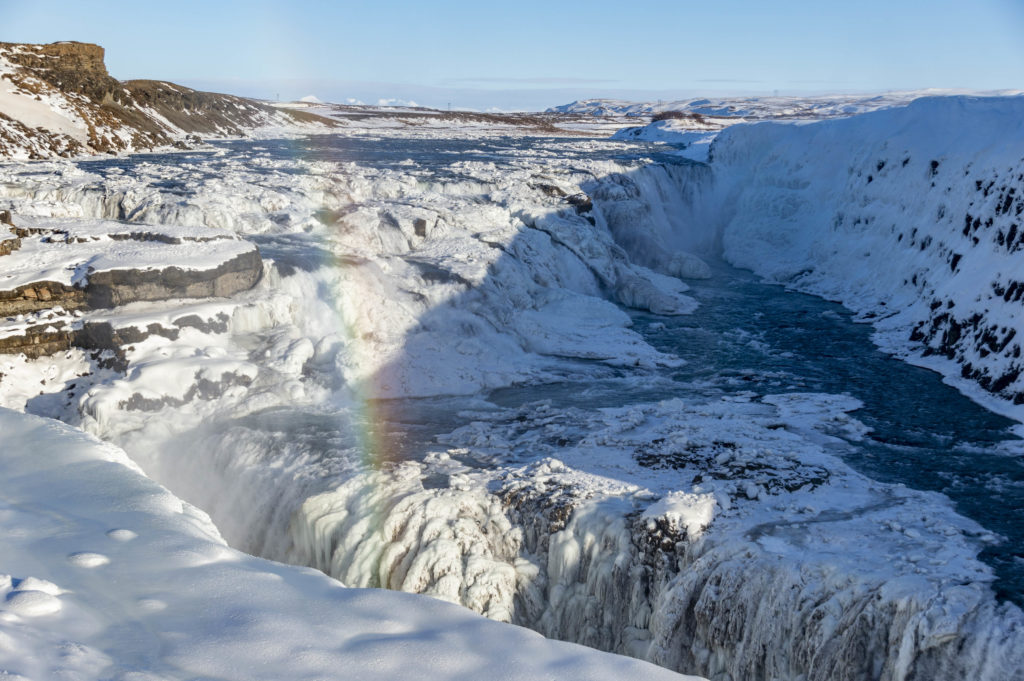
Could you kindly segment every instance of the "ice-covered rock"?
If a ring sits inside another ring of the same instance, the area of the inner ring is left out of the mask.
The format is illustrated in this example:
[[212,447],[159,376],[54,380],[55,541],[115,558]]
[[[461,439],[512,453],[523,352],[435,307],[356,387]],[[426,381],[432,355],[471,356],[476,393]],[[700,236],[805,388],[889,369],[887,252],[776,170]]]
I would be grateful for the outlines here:
[[684,279],[706,279],[711,277],[711,270],[707,263],[697,256],[690,253],[680,251],[674,254],[670,260],[667,267],[669,273]]

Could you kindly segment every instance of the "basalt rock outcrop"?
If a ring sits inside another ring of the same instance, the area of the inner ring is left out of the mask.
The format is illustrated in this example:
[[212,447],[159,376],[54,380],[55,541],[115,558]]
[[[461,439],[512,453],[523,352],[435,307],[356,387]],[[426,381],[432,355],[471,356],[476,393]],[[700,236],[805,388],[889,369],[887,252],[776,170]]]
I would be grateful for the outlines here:
[[[144,301],[228,297],[252,288],[262,276],[262,259],[256,246],[226,232],[204,228],[146,228],[105,221],[67,221],[28,219],[24,226],[13,227],[9,212],[0,216],[19,246],[0,259],[0,317],[0,354],[23,353],[32,358],[55,353],[75,346],[90,349],[114,349],[122,342],[137,342],[140,335],[120,332],[105,322],[90,321],[88,312]],[[185,319],[173,325],[178,329],[206,322]],[[152,332],[167,335],[163,329],[149,329],[145,336]]]
[[166,82],[149,80],[119,81],[107,72],[102,46],[75,42],[61,42],[43,45],[0,43],[0,157],[33,159],[94,153],[115,153],[186,144],[197,135],[241,135],[253,129],[269,125],[334,126],[335,122],[309,113],[280,110],[257,101],[229,95],[203,92]]

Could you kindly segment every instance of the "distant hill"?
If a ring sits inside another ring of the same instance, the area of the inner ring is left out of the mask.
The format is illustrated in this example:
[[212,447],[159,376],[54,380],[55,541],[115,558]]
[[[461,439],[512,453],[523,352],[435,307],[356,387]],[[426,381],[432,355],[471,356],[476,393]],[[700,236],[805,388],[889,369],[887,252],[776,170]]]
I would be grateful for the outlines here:
[[198,91],[168,82],[148,80],[118,81],[108,73],[104,63],[104,49],[98,45],[75,42],[61,42],[43,45],[0,43],[0,158],[32,159],[147,150],[171,145],[184,146],[190,136],[235,136],[266,126],[333,126],[337,123],[308,112],[281,110],[247,98]]
[[[964,91],[930,90],[914,90],[873,94],[820,95],[808,96],[745,96],[685,99],[673,101],[639,102],[610,99],[594,99],[580,100],[548,109],[548,113],[560,113],[606,117],[623,116],[645,118],[668,114],[693,114],[704,116],[741,120],[792,120],[843,117],[896,106],[903,106],[920,97],[953,94],[977,94]],[[987,94],[1019,94],[1018,91],[1000,91]]]

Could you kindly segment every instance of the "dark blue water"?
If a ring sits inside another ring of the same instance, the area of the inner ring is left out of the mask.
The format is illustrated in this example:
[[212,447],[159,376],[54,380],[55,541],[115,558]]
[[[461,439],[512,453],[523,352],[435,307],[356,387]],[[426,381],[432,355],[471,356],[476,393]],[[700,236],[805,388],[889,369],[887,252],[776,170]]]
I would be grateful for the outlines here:
[[866,439],[851,443],[843,458],[854,468],[872,479],[943,493],[953,500],[958,511],[1006,539],[985,551],[981,558],[997,570],[996,597],[1024,605],[1024,444],[1010,430],[1015,422],[986,410],[942,382],[940,375],[895,359],[879,351],[871,342],[872,327],[851,321],[851,313],[839,305],[762,283],[753,275],[718,263],[710,280],[689,283],[702,306],[692,315],[671,318],[634,313],[635,326],[653,346],[688,360],[683,368],[663,371],[647,388],[638,388],[626,374],[594,382],[585,392],[570,383],[503,389],[491,394],[491,401],[511,408],[538,399],[548,399],[557,405],[598,408],[667,398],[706,399],[741,392],[762,396],[776,393],[817,392],[851,395],[865,404],[853,415],[872,430]]

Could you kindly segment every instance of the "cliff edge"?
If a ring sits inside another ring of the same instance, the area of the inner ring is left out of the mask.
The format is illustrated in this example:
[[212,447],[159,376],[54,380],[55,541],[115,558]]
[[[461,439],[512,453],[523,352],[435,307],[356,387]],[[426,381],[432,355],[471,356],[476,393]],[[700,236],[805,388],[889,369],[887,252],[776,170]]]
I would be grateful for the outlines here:
[[97,45],[75,42],[60,42],[42,45],[0,43],[0,158],[31,159],[150,150],[161,146],[182,145],[189,135],[234,136],[265,126],[293,126],[330,127],[337,123],[305,112],[279,110],[248,98],[199,91],[167,82],[147,80],[118,81],[108,73],[104,61],[104,49]]

